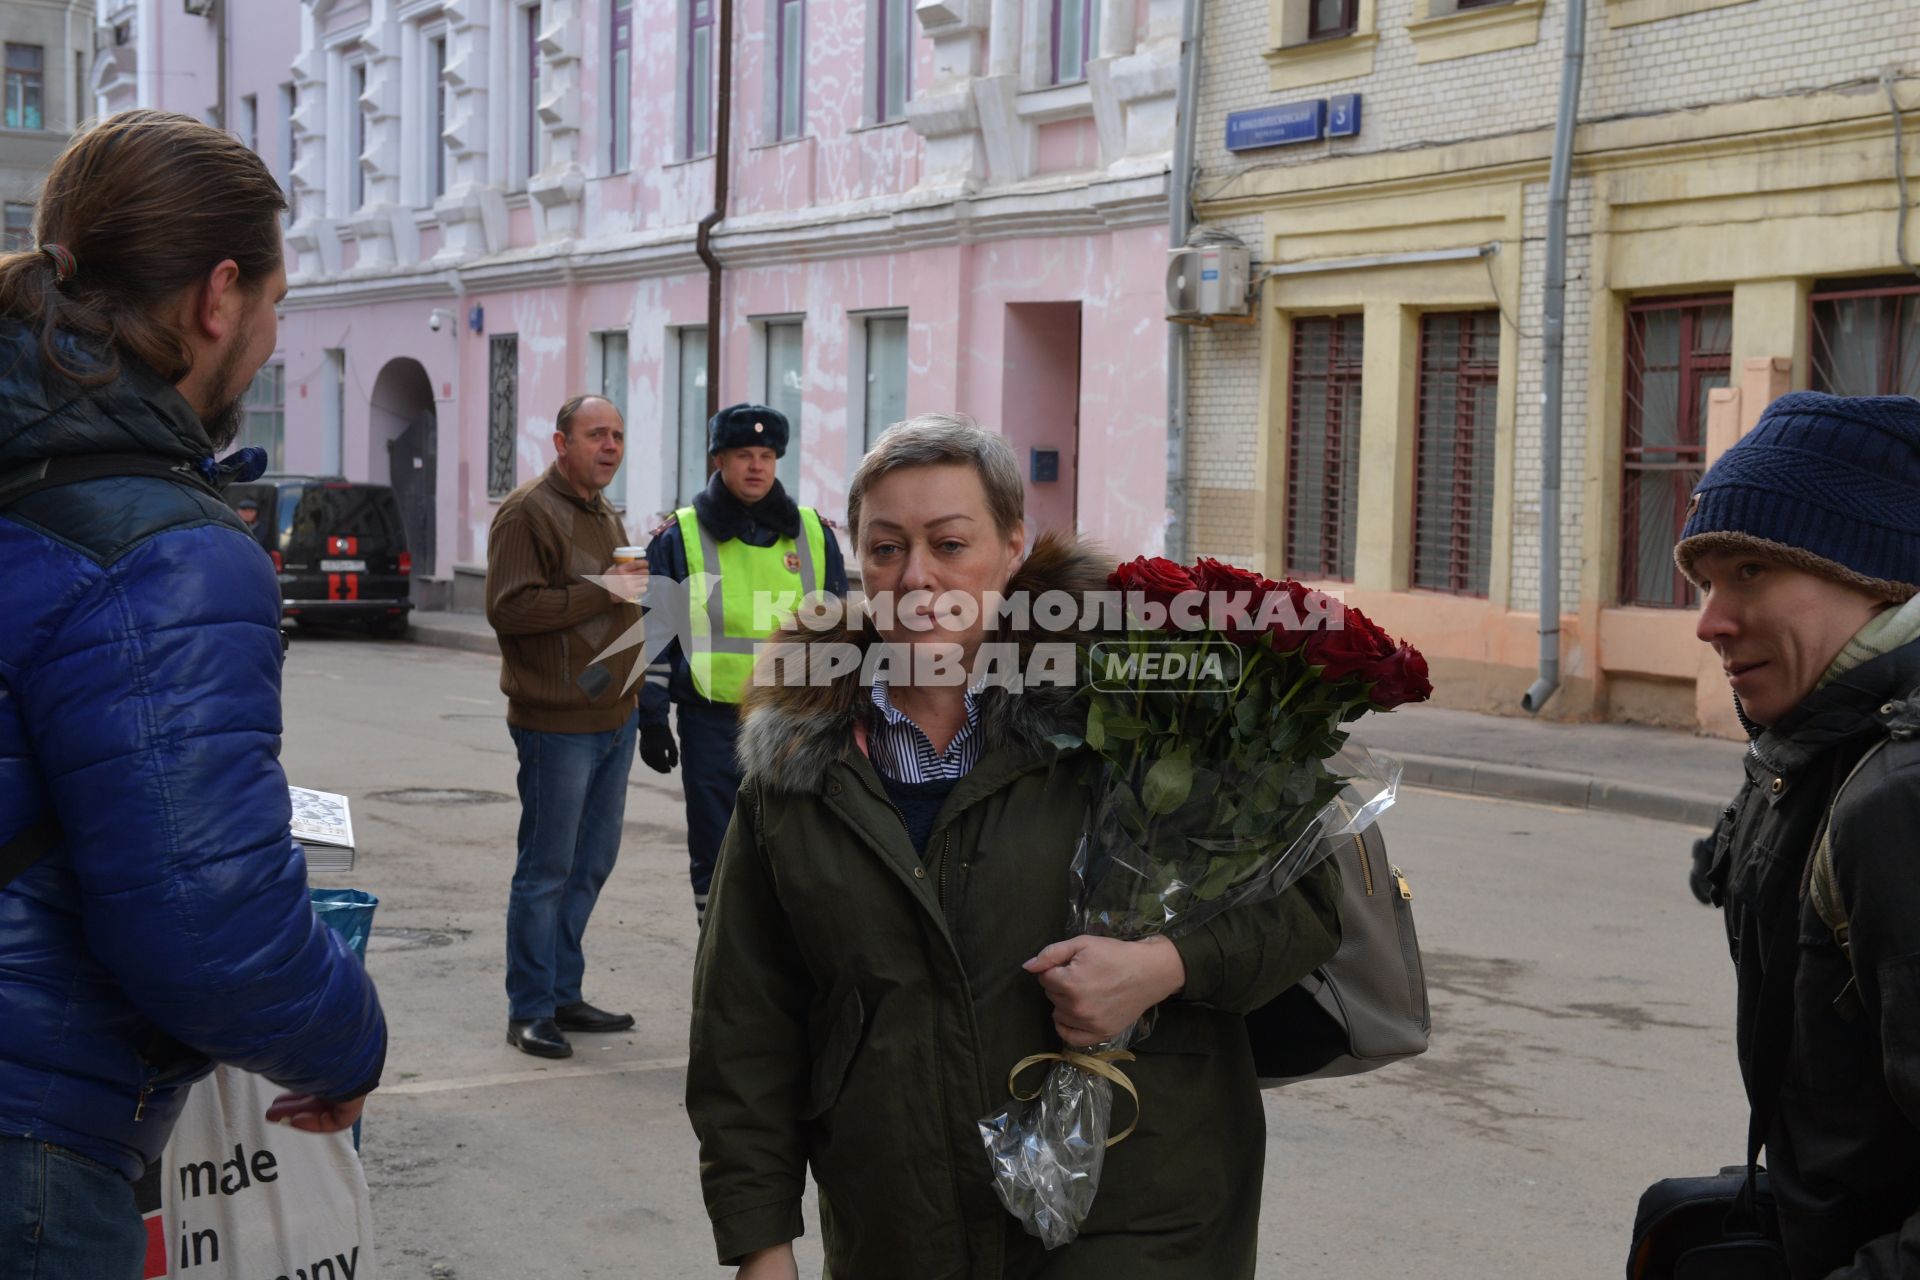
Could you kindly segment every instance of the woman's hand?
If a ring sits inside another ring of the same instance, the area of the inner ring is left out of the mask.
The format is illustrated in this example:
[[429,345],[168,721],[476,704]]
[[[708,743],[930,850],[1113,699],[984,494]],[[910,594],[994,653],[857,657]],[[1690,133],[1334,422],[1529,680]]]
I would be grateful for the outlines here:
[[1097,1045],[1121,1033],[1153,1006],[1178,993],[1185,986],[1184,964],[1172,942],[1161,936],[1133,942],[1085,935],[1050,945],[1022,967],[1035,975],[1054,1006],[1054,1027],[1064,1043],[1075,1048]]
[[363,1112],[366,1095],[342,1102],[329,1102],[307,1094],[286,1093],[278,1096],[270,1105],[264,1116],[269,1122],[280,1123],[311,1133],[337,1133],[351,1128]]
[[749,1254],[736,1273],[736,1280],[798,1280],[797,1264],[793,1253],[792,1244],[788,1242]]

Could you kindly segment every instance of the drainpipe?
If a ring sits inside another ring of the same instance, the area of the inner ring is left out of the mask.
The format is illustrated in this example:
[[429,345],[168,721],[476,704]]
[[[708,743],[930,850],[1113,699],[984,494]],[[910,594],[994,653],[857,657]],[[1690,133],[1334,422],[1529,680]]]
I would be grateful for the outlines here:
[[699,221],[695,249],[708,270],[707,343],[707,415],[710,420],[719,410],[723,310],[722,293],[722,265],[712,246],[712,228],[726,217],[729,178],[733,9],[732,0],[718,0],[719,10],[716,133],[714,144],[715,174],[713,208]]
[[1560,685],[1561,594],[1560,535],[1567,231],[1571,163],[1584,57],[1586,0],[1568,0],[1561,86],[1550,175],[1544,302],[1543,349],[1542,447],[1539,657],[1539,676],[1521,699],[1523,709],[1536,716]]
[[[1183,0],[1179,87],[1176,100],[1176,122],[1171,173],[1168,178],[1170,250],[1185,246],[1191,227],[1191,195],[1196,129],[1196,111],[1203,15],[1202,0]],[[1167,344],[1168,398],[1165,503],[1166,507],[1165,554],[1177,560],[1185,556],[1187,514],[1187,459],[1189,331],[1186,325],[1169,322]]]
[[213,33],[216,45],[217,87],[216,125],[223,130],[231,130],[230,114],[228,106],[229,61],[227,0],[214,0],[212,12]]

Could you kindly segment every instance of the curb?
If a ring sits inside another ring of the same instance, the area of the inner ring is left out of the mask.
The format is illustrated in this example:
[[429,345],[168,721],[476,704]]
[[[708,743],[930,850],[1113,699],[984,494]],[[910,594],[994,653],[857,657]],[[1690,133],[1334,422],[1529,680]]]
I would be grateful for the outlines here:
[[[1588,775],[1393,751],[1391,747],[1379,745],[1374,749],[1403,763],[1405,784],[1464,794],[1581,809],[1603,811],[1709,829],[1717,822],[1727,803],[1686,792],[1615,781]],[[500,654],[494,633],[440,624],[415,612],[408,634],[410,642],[492,656]]]
[[443,625],[431,620],[423,621],[416,610],[407,632],[406,640],[414,643],[434,647],[448,648],[497,657],[500,651],[496,636],[490,631],[477,631],[459,627]]
[[1381,747],[1380,753],[1399,760],[1405,765],[1403,780],[1406,784],[1486,797],[1609,812],[1711,829],[1726,808],[1726,801],[1702,797],[1692,793],[1609,780],[1592,776],[1492,763],[1395,752]]

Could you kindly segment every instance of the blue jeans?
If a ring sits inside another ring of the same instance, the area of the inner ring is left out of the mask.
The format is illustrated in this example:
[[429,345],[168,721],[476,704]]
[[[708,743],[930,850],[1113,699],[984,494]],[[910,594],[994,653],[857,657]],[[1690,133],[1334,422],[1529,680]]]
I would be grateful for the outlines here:
[[0,1275],[12,1280],[141,1280],[147,1251],[147,1231],[135,1204],[133,1188],[118,1171],[69,1149],[34,1139],[0,1135]]
[[584,967],[582,940],[592,909],[618,855],[628,782],[635,745],[635,717],[613,732],[570,734],[509,728],[519,754],[518,789],[522,804],[517,861],[507,912],[507,993],[511,1019],[550,1018],[557,1008],[581,1002]]

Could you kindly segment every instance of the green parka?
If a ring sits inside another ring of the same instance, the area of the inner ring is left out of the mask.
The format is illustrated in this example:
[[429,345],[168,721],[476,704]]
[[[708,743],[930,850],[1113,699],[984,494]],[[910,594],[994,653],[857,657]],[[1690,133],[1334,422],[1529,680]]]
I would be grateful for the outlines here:
[[[1049,1255],[997,1202],[976,1122],[1008,1102],[1008,1070],[1027,1055],[1058,1049],[1048,998],[1021,964],[1065,932],[1071,858],[1087,812],[1093,758],[1046,743],[1072,721],[1065,690],[981,691],[982,759],[945,802],[921,860],[862,747],[870,692],[855,672],[828,686],[755,686],[747,701],[739,750],[747,776],[720,856],[696,965],[687,1106],[701,1143],[701,1178],[722,1264],[799,1236],[806,1169],[814,1171],[832,1280],[1078,1280],[1223,1280],[1253,1276],[1266,1127],[1242,1014],[1267,1002],[1329,958],[1338,947],[1337,874],[1329,863],[1278,899],[1229,911],[1178,944],[1187,985],[1125,1068],[1142,1095],[1139,1130],[1109,1153],[1098,1197],[1081,1239]],[[1009,590],[1103,590],[1109,564],[1069,542],[1043,537]],[[864,639],[839,632],[788,635],[800,644]],[[1130,1101],[1117,1097],[1116,1128],[1125,1123]]]

